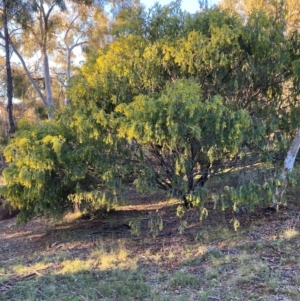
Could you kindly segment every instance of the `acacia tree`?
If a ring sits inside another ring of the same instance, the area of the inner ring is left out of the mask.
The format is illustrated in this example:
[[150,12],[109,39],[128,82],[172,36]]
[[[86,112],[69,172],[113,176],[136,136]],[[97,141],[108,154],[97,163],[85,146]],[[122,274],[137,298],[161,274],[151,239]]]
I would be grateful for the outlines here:
[[[113,172],[108,168],[113,165],[115,158],[128,158],[119,150],[120,140],[116,143],[109,138],[112,134],[109,126],[94,128],[94,124],[88,119],[82,118],[82,114],[78,111],[74,113],[71,107],[65,107],[63,114],[58,112],[57,121],[45,122],[38,124],[20,123],[18,131],[6,149],[5,155],[10,164],[8,168],[4,171],[4,175],[7,180],[7,185],[1,188],[1,192],[13,205],[21,210],[20,219],[24,221],[38,213],[46,215],[57,215],[75,203],[82,203],[88,207],[97,208],[101,206],[110,206],[110,199],[115,196],[116,184],[115,179],[123,173],[121,166]],[[14,179],[10,178],[19,169],[18,164],[22,169],[21,173]],[[19,51],[20,60],[25,62]],[[35,81],[29,76],[32,83],[36,85]],[[100,192],[96,189],[100,187],[104,187]],[[22,155],[16,157],[16,152]],[[29,69],[24,68],[29,73]]]
[[[137,146],[136,161],[140,163],[141,173],[137,176],[136,184],[139,189],[145,189],[150,185],[168,191],[173,195],[183,200],[186,206],[193,205],[203,206],[202,189],[209,177],[214,164],[221,160],[233,158],[238,154],[241,143],[249,138],[252,122],[249,113],[244,109],[233,111],[224,104],[222,99],[219,95],[209,99],[202,99],[201,90],[197,82],[193,80],[177,80],[173,83],[168,83],[157,98],[153,95],[145,96],[137,96],[133,102],[128,105],[119,105],[116,110],[124,115],[120,120],[119,135],[133,142],[133,148]],[[143,156],[139,155],[142,150]]]
[[[248,19],[251,14],[256,14],[264,12],[265,15],[273,16],[276,22],[279,23],[285,24],[284,29],[282,28],[280,32],[293,40],[293,46],[295,50],[299,45],[299,40],[300,18],[299,20],[300,5],[299,1],[290,0],[280,1],[267,1],[263,0],[259,1],[245,0],[222,0],[219,4],[220,7],[232,13],[238,12]],[[276,204],[280,203],[287,186],[288,178],[292,172],[297,154],[300,147],[299,133],[299,129],[298,129],[285,158],[282,171],[279,176],[275,176],[280,183],[281,181],[280,187],[276,188],[276,192],[273,198],[273,203]],[[294,61],[291,68],[285,70],[291,73],[292,69],[293,71],[294,77],[292,86],[288,81],[284,81],[284,91],[291,90],[291,93],[286,95],[286,97],[290,97],[298,100],[299,90],[299,65],[299,53],[297,56],[294,51]]]
[[[115,111],[124,115],[119,119],[120,136],[129,140],[129,144],[136,149],[135,161],[140,162],[140,176],[136,182],[141,186],[157,186],[177,194],[188,204],[187,198],[207,181],[209,175],[223,170],[225,166],[251,160],[258,161],[267,156],[273,160],[281,154],[283,145],[292,135],[299,121],[298,85],[295,81],[287,90],[285,85],[294,81],[293,65],[297,57],[297,36],[285,35],[285,22],[275,22],[276,16],[269,16],[263,13],[253,13],[246,21],[237,14],[232,15],[218,9],[208,10],[194,16],[184,16],[175,5],[163,8],[158,5],[149,18],[143,18],[143,10],[127,11],[125,15],[130,16],[130,21],[121,23],[116,29],[117,38],[107,47],[98,52],[98,58],[85,65],[71,94],[75,106],[84,106],[92,111],[98,107],[108,113]],[[224,115],[211,115],[208,120],[195,109],[199,114],[194,120],[190,112],[188,92],[191,88],[187,82],[176,90],[178,79],[191,79],[199,85],[199,91],[193,95],[204,112],[209,112],[204,106],[217,99],[221,100],[227,118],[228,124],[223,120]],[[252,200],[245,198],[246,188],[235,197],[227,196],[240,202],[246,199],[253,204],[261,201],[261,196],[251,196]],[[265,205],[272,202],[272,184],[266,183],[261,191],[267,194]],[[234,139],[229,137],[236,127],[240,129],[236,137],[237,146],[234,150],[230,146]],[[248,112],[248,117],[244,116],[246,125],[238,118],[239,112]],[[203,136],[192,134],[193,128],[199,128]],[[221,120],[228,131],[225,139],[223,126],[217,126]],[[214,157],[214,149],[218,149],[220,153]],[[190,155],[190,148],[195,148],[194,155]],[[246,126],[249,117],[251,126]],[[185,130],[185,123],[190,131]],[[215,119],[215,125],[210,124]],[[215,98],[217,94],[222,98]],[[170,83],[175,85],[172,89]],[[174,87],[175,93],[171,92]]]
[[[69,96],[72,100],[71,106],[66,107],[59,114],[55,123],[46,123],[41,127],[24,127],[6,149],[7,156],[12,161],[10,166],[4,173],[8,185],[0,191],[31,216],[36,212],[46,213],[74,202],[91,203],[108,195],[113,199],[118,198],[123,183],[133,181],[140,190],[161,188],[182,199],[185,205],[199,206],[205,215],[205,184],[210,177],[222,173],[227,167],[261,161],[267,156],[273,160],[282,153],[284,143],[293,136],[300,122],[299,118],[297,65],[299,40],[297,35],[285,35],[284,24],[274,22],[274,17],[262,13],[252,14],[246,21],[237,14],[233,15],[218,9],[206,10],[198,14],[191,15],[180,12],[179,3],[163,7],[158,5],[148,14],[142,9],[126,9],[121,15],[130,17],[127,24],[124,19],[114,29],[115,34],[108,43],[96,53],[90,56],[78,75],[72,78]],[[251,183],[246,187],[226,187],[218,203],[223,208],[230,206],[234,208],[243,203],[252,208],[256,204],[269,206],[274,195],[272,183]],[[290,84],[289,89],[285,89],[286,82]]]

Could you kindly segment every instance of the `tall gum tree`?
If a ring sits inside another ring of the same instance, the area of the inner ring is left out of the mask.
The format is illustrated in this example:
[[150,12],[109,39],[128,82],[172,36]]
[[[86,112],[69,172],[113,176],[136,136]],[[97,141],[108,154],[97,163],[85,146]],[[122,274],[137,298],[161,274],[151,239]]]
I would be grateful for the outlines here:
[[2,30],[0,33],[0,37],[2,40],[1,46],[3,47],[5,55],[6,82],[6,86],[7,102],[6,106],[8,118],[9,126],[9,137],[15,132],[15,127],[13,115],[13,83],[11,67],[11,57],[12,53],[10,45],[10,40],[9,23],[14,17],[15,12],[16,14],[16,10],[21,9],[20,3],[8,0],[1,0],[1,16]]
[[[49,61],[49,53],[53,48],[54,41],[53,36],[59,24],[56,23],[57,19],[54,14],[55,9],[64,10],[66,4],[62,1],[48,1],[41,0],[39,1],[34,1],[30,3],[30,7],[31,13],[29,21],[24,24],[23,29],[18,42],[22,45],[19,49],[12,40],[12,46],[16,54],[20,60],[32,84],[43,101],[47,109],[48,116],[49,120],[54,118],[54,106],[52,93],[51,80]],[[24,53],[30,56],[35,56],[40,55],[41,57],[43,68],[43,74],[45,85],[45,94],[37,84],[33,78],[27,65],[24,59]]]
[[19,0],[15,1],[11,0],[4,0],[0,2],[0,14],[1,24],[0,39],[2,39],[1,46],[3,48],[5,56],[6,82],[6,86],[7,102],[6,106],[7,110],[9,126],[8,132],[10,137],[15,131],[15,125],[13,113],[13,86],[12,63],[11,59],[13,52],[13,48],[11,42],[20,29],[20,24],[23,24],[29,20],[29,3],[25,1]]
[[4,35],[4,44],[5,52],[6,64],[7,86],[7,109],[9,124],[9,134],[12,135],[15,131],[15,127],[13,117],[13,89],[12,80],[11,61],[10,63],[11,54],[9,42],[8,20],[8,14],[7,10],[8,6],[8,0],[4,0],[3,3],[3,12],[2,12]]
[[[76,47],[84,45],[93,36],[98,37],[97,30],[100,26],[97,24],[103,16],[102,11],[106,3],[111,3],[113,7],[121,7],[131,5],[132,1],[100,1],[95,4],[89,1],[83,1],[82,4],[76,4],[62,0],[35,0],[30,2],[30,17],[28,21],[23,23],[23,29],[18,40],[11,41],[11,44],[33,86],[45,105],[47,109],[49,119],[53,119],[54,115],[54,103],[51,82],[52,78],[49,57],[54,57],[59,47],[60,52],[65,52],[65,66],[66,82],[68,82],[71,76],[71,57],[73,52]],[[43,91],[35,81],[24,59],[28,58],[35,60],[41,56],[42,72],[45,84],[45,91]],[[64,14],[69,8],[68,17]],[[90,14],[91,10],[94,13]]]
[[74,52],[78,49],[79,56],[84,60],[84,49],[92,48],[93,41],[97,40],[97,46],[99,47],[107,32],[107,19],[101,7],[81,3],[67,2],[65,11],[59,13],[60,22],[61,24],[59,32],[56,33],[56,44],[54,57],[55,67],[54,72],[63,88],[65,93],[65,104],[70,104],[70,100],[67,96],[66,90],[72,75],[72,68],[74,59]]
[[237,12],[245,17],[250,16],[253,12],[257,12],[259,11],[264,12],[269,15],[277,15],[283,17],[287,25],[287,29],[290,30],[299,29],[300,15],[300,5],[299,1],[295,0],[270,0],[272,1],[264,0],[221,0],[218,4],[219,8],[225,9],[229,11],[233,11]]

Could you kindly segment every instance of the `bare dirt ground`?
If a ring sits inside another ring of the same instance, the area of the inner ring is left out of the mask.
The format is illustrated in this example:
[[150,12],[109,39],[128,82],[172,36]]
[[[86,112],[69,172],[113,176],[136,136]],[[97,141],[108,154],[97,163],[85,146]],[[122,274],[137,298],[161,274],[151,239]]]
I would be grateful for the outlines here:
[[[176,216],[177,202],[173,200],[164,202],[164,195],[150,195],[142,196],[134,195],[129,205],[120,206],[115,210],[109,213],[102,213],[94,217],[85,217],[72,221],[58,221],[38,217],[28,223],[18,226],[16,218],[0,221],[0,260],[9,260],[13,257],[26,257],[38,252],[47,252],[54,248],[67,248],[68,242],[77,242],[77,246],[73,248],[73,252],[84,252],[84,248],[89,248],[98,239],[126,238],[135,243],[138,252],[142,252],[146,249],[158,249],[171,247],[175,244],[183,246],[193,243],[198,240],[207,240],[217,245],[219,241],[211,241],[209,232],[213,229],[227,229],[234,235],[232,220],[234,216],[240,221],[240,227],[237,233],[249,230],[248,237],[244,238],[250,240],[267,239],[279,233],[287,227],[300,227],[300,221],[297,217],[300,212],[300,203],[292,200],[287,207],[282,209],[277,213],[270,209],[261,209],[254,213],[233,214],[230,210],[223,212],[215,211],[209,207],[209,216],[200,222],[197,209],[188,209],[182,220]],[[158,220],[157,216],[163,220],[163,229],[155,235],[149,228],[150,219]],[[138,219],[140,226],[140,235],[134,236],[130,222]],[[182,235],[178,232],[183,221],[187,221],[187,225]],[[250,231],[253,224],[258,225],[256,231]],[[228,247],[223,244],[222,248]]]
[[[223,212],[213,210],[212,206],[208,206],[209,216],[200,222],[197,209],[188,209],[186,213],[181,219],[175,215],[179,203],[174,200],[167,200],[164,195],[138,195],[133,190],[130,204],[121,206],[109,213],[101,213],[93,217],[87,216],[73,220],[57,221],[38,217],[24,225],[16,226],[16,218],[0,221],[0,262],[10,262],[17,258],[28,265],[32,262],[36,262],[39,257],[54,256],[63,252],[71,258],[79,258],[85,261],[100,243],[107,248],[113,248],[120,240],[125,241],[125,248],[130,251],[129,258],[137,257],[139,269],[145,270],[149,274],[162,273],[175,273],[184,267],[186,272],[198,277],[209,279],[209,286],[212,280],[208,271],[218,268],[220,280],[228,288],[228,279],[240,273],[240,278],[251,273],[255,276],[244,283],[238,279],[233,285],[250,295],[261,294],[262,299],[243,297],[232,298],[222,297],[221,293],[214,299],[196,297],[192,299],[177,299],[185,300],[300,300],[300,278],[298,290],[298,276],[300,272],[300,261],[296,259],[300,254],[300,242],[297,234],[300,229],[300,202],[295,198],[290,200],[287,207],[281,209],[277,213],[269,209],[261,209],[255,212],[248,212],[235,215],[230,210]],[[248,261],[251,266],[258,261],[265,265],[271,274],[280,267],[281,271],[274,279],[279,282],[286,283],[283,290],[278,283],[278,288],[271,290],[273,278],[268,278],[270,283],[266,286],[261,283],[265,276],[256,276],[255,268],[250,267],[240,271],[240,264]],[[3,292],[8,287],[12,288],[14,283],[28,278],[12,277],[2,283]],[[192,294],[183,286],[179,285],[172,289],[173,294]],[[296,239],[281,239],[286,230],[296,230]],[[224,268],[220,269],[214,262],[215,258],[219,258],[219,253],[227,257],[220,264]],[[240,223],[239,231],[234,231],[232,221],[234,216]],[[99,298],[90,300],[120,300],[112,298]],[[245,257],[245,251],[252,259],[241,259],[240,255]],[[152,299],[155,300],[178,300],[172,297],[164,299]],[[185,225],[184,233],[180,234],[181,225]],[[217,283],[211,291],[218,292]],[[2,300],[20,300],[8,297]],[[285,293],[286,287],[291,287],[289,292]],[[199,291],[195,289],[194,294],[198,296]],[[144,298],[135,300],[153,300]],[[159,230],[162,221],[164,226]],[[203,252],[198,250],[203,247]],[[138,236],[132,234],[138,232]],[[213,254],[208,256],[204,254]]]

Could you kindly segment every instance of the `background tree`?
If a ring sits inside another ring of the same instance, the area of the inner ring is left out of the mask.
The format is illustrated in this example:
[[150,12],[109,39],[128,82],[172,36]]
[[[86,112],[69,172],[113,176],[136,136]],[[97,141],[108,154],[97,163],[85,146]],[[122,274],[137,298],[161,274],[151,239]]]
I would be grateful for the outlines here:
[[57,34],[56,38],[57,44],[56,48],[57,50],[54,56],[54,59],[56,66],[54,71],[65,92],[65,105],[71,100],[67,99],[66,90],[71,77],[71,69],[75,64],[71,61],[75,59],[74,51],[77,50],[78,55],[82,61],[84,53],[83,49],[91,48],[95,40],[97,41],[98,48],[104,39],[107,29],[107,19],[100,6],[91,6],[81,3],[67,2],[66,10],[58,14],[61,19],[61,25],[60,30]]
[[252,13],[263,12],[268,15],[276,16],[284,19],[287,24],[287,30],[299,30],[300,26],[300,6],[299,1],[291,0],[274,0],[270,1],[262,0],[257,1],[253,0],[221,0],[218,5],[220,8],[228,10],[228,11],[237,12],[245,17],[249,17]]
[[[53,98],[51,69],[49,63],[49,54],[53,57],[57,57],[57,45],[60,50],[65,53],[66,77],[70,77],[71,67],[71,57],[74,49],[87,43],[87,37],[98,37],[102,34],[100,30],[105,24],[98,24],[105,20],[103,12],[107,3],[112,3],[113,7],[121,7],[130,5],[133,1],[102,1],[96,4],[85,2],[81,4],[63,1],[42,1],[35,1],[30,4],[28,21],[22,23],[23,29],[16,40],[11,42],[11,44],[33,86],[44,103],[47,109],[49,119],[53,119],[54,113],[54,100]],[[45,92],[39,86],[31,75],[31,71],[26,64],[24,59],[25,57],[36,60],[37,57],[41,57],[41,64],[45,87]],[[59,77],[60,81],[64,87],[67,83]],[[68,11],[69,18],[66,17]]]
[[[15,28],[11,25],[17,21],[21,21],[27,18],[26,5],[20,1],[3,0],[1,3],[1,28],[0,37],[2,41],[1,45],[4,51],[5,55],[6,84],[7,103],[6,106],[8,118],[9,126],[9,137],[15,132],[15,125],[13,115],[13,83],[11,67],[11,59],[12,53],[10,43],[12,32]],[[25,8],[25,11],[23,15],[21,13]]]
[[[45,83],[45,95],[36,83],[32,77],[23,57],[15,44],[12,40],[12,46],[16,54],[20,60],[31,82],[47,108],[49,119],[53,119],[54,113],[54,106],[52,94],[50,69],[49,64],[49,53],[55,42],[51,37],[55,34],[55,30],[59,24],[57,16],[54,14],[56,7],[63,11],[66,7],[64,1],[45,1],[43,0],[31,2],[30,11],[31,12],[29,21],[23,24],[23,28],[21,37],[23,51],[27,51],[27,54],[34,55],[41,55],[43,68],[43,75]],[[26,45],[24,42],[26,39]],[[20,43],[19,39],[18,43]]]

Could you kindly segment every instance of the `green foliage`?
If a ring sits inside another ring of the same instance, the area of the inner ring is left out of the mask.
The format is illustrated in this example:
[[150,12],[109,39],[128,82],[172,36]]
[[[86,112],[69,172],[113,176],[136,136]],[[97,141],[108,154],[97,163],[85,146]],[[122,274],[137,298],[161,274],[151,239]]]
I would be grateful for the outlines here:
[[[54,123],[45,122],[37,125],[22,125],[4,153],[11,164],[4,172],[7,184],[3,190],[8,199],[30,217],[37,213],[49,214],[61,212],[73,202],[94,210],[99,206],[105,206],[109,209],[119,198],[122,187],[129,177],[140,191],[163,189],[182,200],[185,206],[198,206],[201,219],[208,214],[205,204],[210,194],[205,185],[210,177],[218,175],[230,167],[265,161],[273,162],[288,148],[289,142],[300,122],[299,105],[299,36],[297,32],[286,31],[286,24],[274,16],[256,12],[245,18],[237,14],[215,8],[191,15],[181,11],[179,1],[163,7],[157,5],[148,13],[144,9],[125,8],[115,20],[112,39],[95,54],[91,54],[77,76],[73,78],[68,92],[72,105],[61,112]],[[227,187],[215,207],[222,209],[231,207],[235,210],[246,203],[251,210],[256,205],[269,205],[277,183],[248,181],[237,187]],[[177,214],[181,217],[186,208],[179,206]],[[152,228],[160,228],[161,223],[154,222]]]
[[238,213],[242,205],[246,204],[249,206],[248,210],[254,210],[255,205],[259,205],[263,207],[266,207],[273,202],[272,201],[275,191],[275,183],[270,183],[267,181],[263,183],[257,183],[252,180],[250,182],[235,188],[235,187],[226,186],[220,200],[218,205],[221,210],[225,210],[227,208],[233,208],[234,211]]
[[[77,132],[73,131],[70,122],[68,127],[63,124],[62,119],[55,122],[46,121],[40,124],[30,124],[26,121],[20,122],[18,131],[5,149],[4,154],[10,164],[3,172],[6,184],[1,190],[1,194],[5,196],[13,206],[21,210],[19,217],[20,222],[25,221],[37,214],[59,217],[74,203],[79,204],[82,209],[96,210],[103,207],[109,209],[117,195],[117,186],[120,180],[115,177],[115,173],[107,167],[113,164],[114,157],[110,152],[113,148],[112,144],[102,139],[98,140],[100,131],[95,134],[95,140],[87,128],[85,133],[80,127],[82,120],[74,113],[77,117]],[[115,171],[120,178],[121,171],[116,167]],[[64,119],[68,114],[66,109]],[[76,121],[73,116],[73,123]],[[106,134],[104,130],[101,132]]]
[[153,237],[156,237],[159,233],[159,232],[163,230],[163,222],[162,215],[160,213],[156,213],[149,218],[148,225],[149,230]]
[[39,213],[60,215],[67,204],[64,194],[68,194],[68,192],[71,188],[69,177],[75,180],[83,177],[79,168],[71,173],[65,170],[67,162],[66,154],[70,151],[71,147],[63,133],[62,129],[58,126],[49,122],[40,125],[38,124],[31,125],[26,122],[19,123],[19,130],[6,148],[4,152],[6,159],[10,164],[3,173],[5,179],[6,185],[1,192],[10,202],[15,207],[21,209],[21,220],[25,220]]
[[[216,162],[226,158],[233,158],[238,153],[241,143],[247,140],[252,125],[252,121],[246,109],[234,111],[224,104],[220,96],[216,96],[210,99],[202,100],[200,86],[193,80],[179,80],[172,84],[167,84],[161,94],[145,96],[140,95],[129,105],[121,104],[115,110],[125,116],[119,118],[119,136],[135,143],[139,150],[136,154],[141,167],[148,171],[142,173],[142,179],[138,178],[137,183],[145,182],[152,186],[154,181],[162,188],[168,190],[171,194],[182,198],[186,203],[196,206],[203,206],[205,197],[201,188],[208,176],[208,169]],[[140,152],[144,153],[140,157]]]

